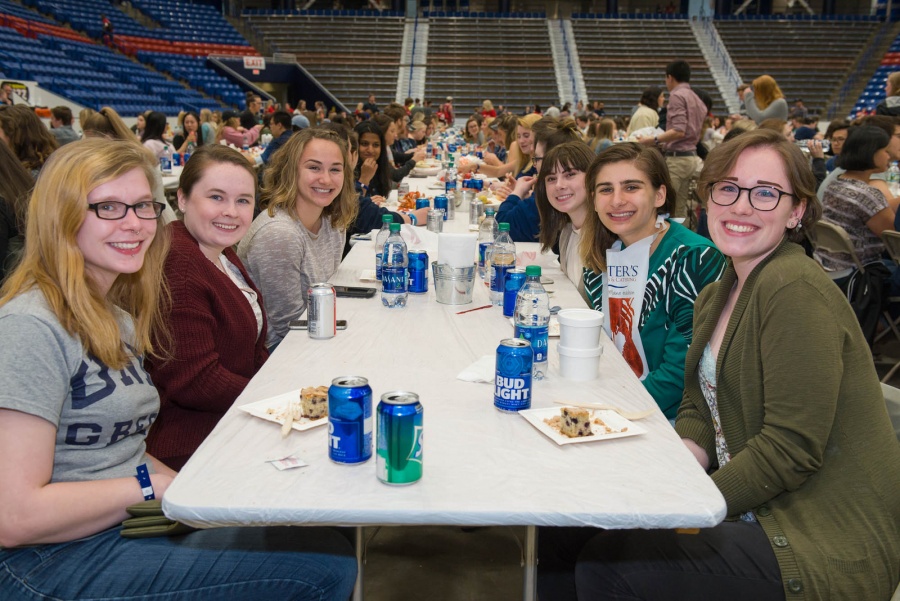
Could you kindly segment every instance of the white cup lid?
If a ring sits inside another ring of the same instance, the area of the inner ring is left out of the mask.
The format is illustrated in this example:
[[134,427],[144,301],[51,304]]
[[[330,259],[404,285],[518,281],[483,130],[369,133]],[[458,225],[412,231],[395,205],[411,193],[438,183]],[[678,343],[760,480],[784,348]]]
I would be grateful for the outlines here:
[[561,325],[576,327],[598,327],[602,326],[603,320],[603,313],[592,309],[561,309],[558,314],[558,320]]

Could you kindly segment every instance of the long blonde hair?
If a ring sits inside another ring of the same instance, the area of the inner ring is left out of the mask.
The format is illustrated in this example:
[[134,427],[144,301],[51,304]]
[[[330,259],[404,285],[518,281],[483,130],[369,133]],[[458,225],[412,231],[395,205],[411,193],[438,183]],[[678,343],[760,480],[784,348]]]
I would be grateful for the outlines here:
[[141,269],[132,274],[120,274],[104,298],[86,272],[84,257],[77,243],[77,235],[87,215],[87,197],[92,190],[137,168],[142,170],[152,187],[155,166],[139,145],[128,141],[91,138],[68,144],[51,155],[39,177],[30,199],[23,257],[0,291],[0,307],[21,293],[37,287],[65,330],[81,340],[86,350],[111,369],[122,369],[128,361],[114,307],[119,307],[134,317],[135,333],[131,344],[136,355],[157,354],[151,342],[151,330],[166,331],[160,309],[161,298],[166,292],[163,276],[163,267],[169,244],[167,228],[159,227],[147,250]]
[[[535,124],[541,119],[541,115],[533,113],[518,118],[517,125],[525,128],[532,131]],[[526,154],[519,149],[519,162],[517,166],[519,172],[524,171],[526,167],[530,165],[532,161],[533,149],[531,154]]]
[[784,95],[774,79],[768,75],[763,75],[753,80],[754,96],[756,104],[759,110],[764,110],[773,102],[778,99],[784,98]]
[[322,217],[329,217],[331,225],[334,229],[345,229],[356,220],[358,209],[357,195],[353,181],[354,171],[350,162],[348,145],[346,140],[333,131],[320,128],[307,128],[290,137],[285,145],[274,154],[265,172],[262,190],[263,204],[267,206],[269,215],[274,217],[276,209],[286,211],[293,219],[299,219],[295,209],[299,190],[299,180],[298,169],[301,157],[308,143],[315,138],[336,144],[340,150],[343,157],[343,185],[340,193],[322,212]]

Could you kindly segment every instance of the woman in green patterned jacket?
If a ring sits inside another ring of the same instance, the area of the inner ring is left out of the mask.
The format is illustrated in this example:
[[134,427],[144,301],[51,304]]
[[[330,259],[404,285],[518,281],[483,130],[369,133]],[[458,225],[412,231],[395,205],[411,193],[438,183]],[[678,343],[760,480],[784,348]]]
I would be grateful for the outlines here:
[[703,288],[721,277],[725,264],[724,258],[711,242],[668,218],[676,196],[663,158],[657,150],[633,143],[617,144],[601,152],[593,162],[585,178],[596,209],[588,214],[579,248],[585,267],[584,277],[585,289],[594,308],[604,311],[604,328],[668,419],[674,419],[683,394],[685,357],[692,338],[693,303]]

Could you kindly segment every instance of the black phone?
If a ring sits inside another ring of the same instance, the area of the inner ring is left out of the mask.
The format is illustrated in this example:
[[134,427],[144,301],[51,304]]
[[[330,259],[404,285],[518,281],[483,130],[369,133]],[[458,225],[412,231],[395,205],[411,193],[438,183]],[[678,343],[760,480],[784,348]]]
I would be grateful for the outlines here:
[[335,292],[337,297],[348,298],[372,298],[376,293],[376,288],[360,287],[334,286]]
[[[290,322],[289,328],[293,330],[308,330],[308,320],[295,320]],[[336,330],[343,330],[347,329],[347,320],[336,320]]]

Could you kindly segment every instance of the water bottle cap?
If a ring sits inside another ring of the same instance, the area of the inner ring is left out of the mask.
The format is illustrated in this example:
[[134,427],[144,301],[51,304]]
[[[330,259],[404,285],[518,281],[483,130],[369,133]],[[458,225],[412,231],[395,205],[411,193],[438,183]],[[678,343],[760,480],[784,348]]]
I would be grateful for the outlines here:
[[526,277],[541,277],[541,267],[538,265],[528,265],[525,270],[526,274]]
[[390,232],[393,233],[395,232],[399,232],[401,228],[401,224],[397,223],[391,223],[390,226]]
[[390,214],[386,214],[382,215],[382,222],[385,223],[391,223],[393,220],[393,216]]
[[499,223],[498,228],[499,231],[509,231],[510,227],[510,223],[501,222],[503,223]]
[[485,215],[487,216],[491,216],[495,215],[495,210],[492,208],[487,208],[485,211]]

